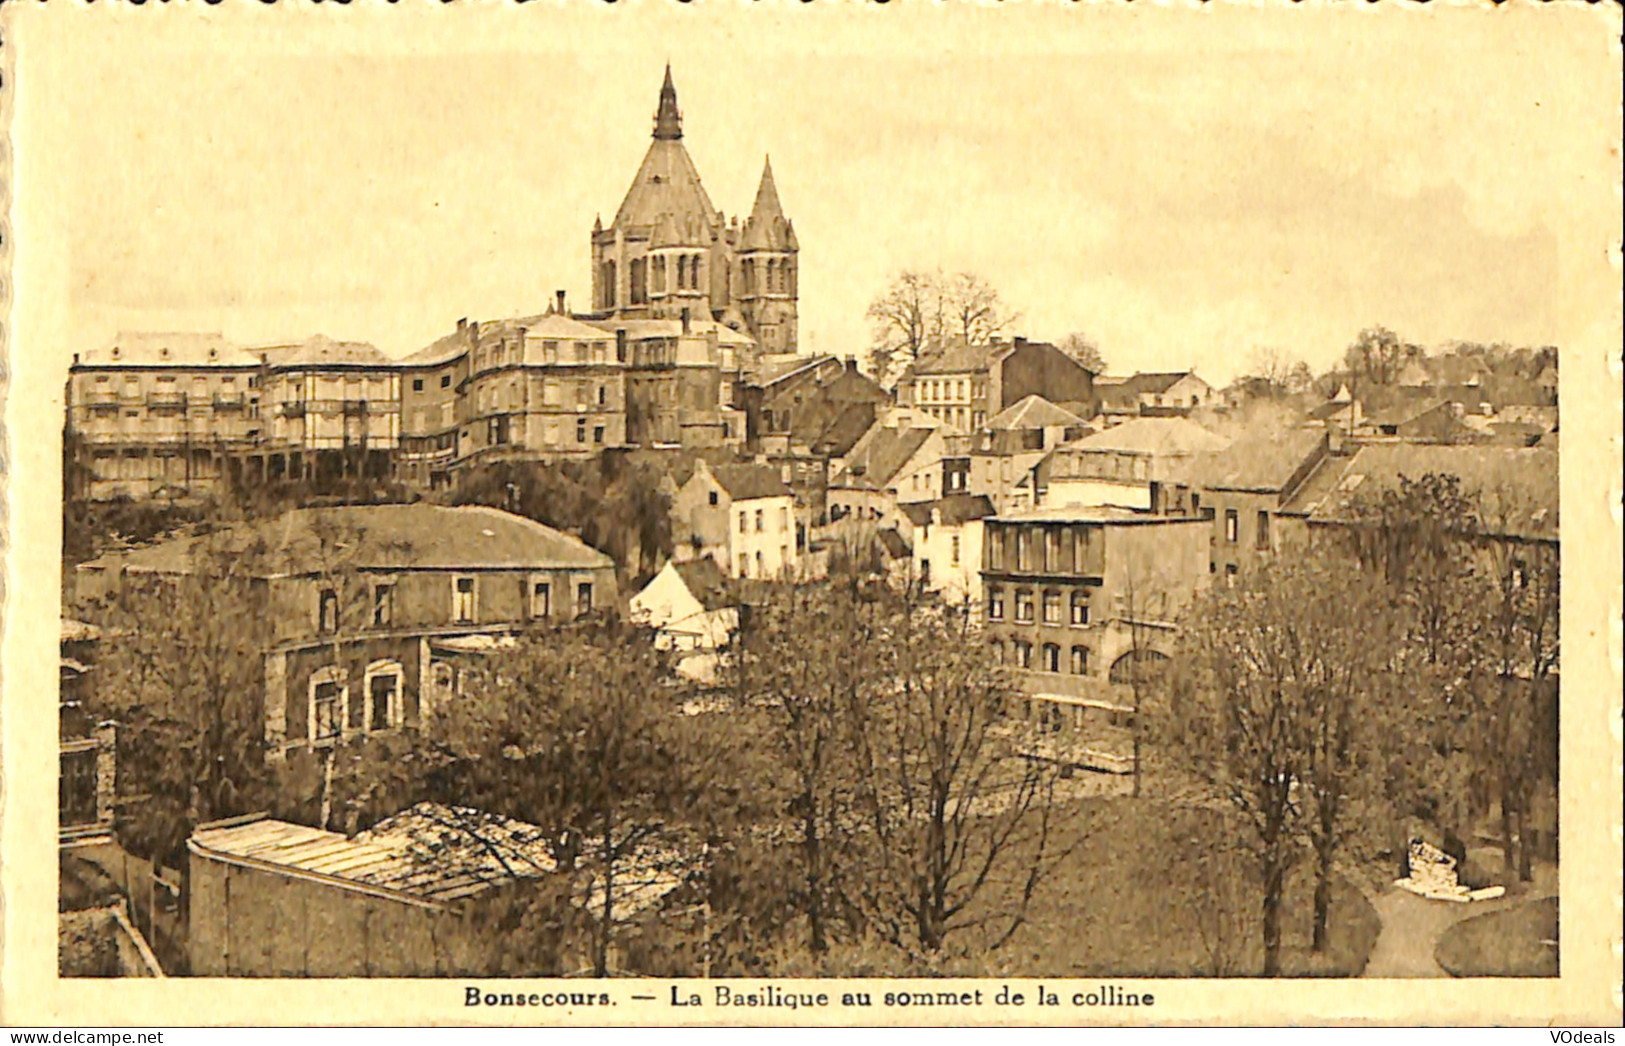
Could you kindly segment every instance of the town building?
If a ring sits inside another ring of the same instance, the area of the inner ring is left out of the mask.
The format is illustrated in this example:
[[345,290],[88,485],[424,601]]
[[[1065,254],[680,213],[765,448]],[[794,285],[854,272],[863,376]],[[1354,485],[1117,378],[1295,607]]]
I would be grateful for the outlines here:
[[216,333],[158,333],[120,333],[108,347],[74,353],[66,390],[66,438],[71,459],[67,474],[69,496],[100,500],[122,496],[143,498],[211,493],[223,484],[230,455],[258,444],[269,431],[260,411],[262,360]]
[[910,503],[932,501],[942,496],[944,437],[939,429],[911,427],[891,427],[878,420],[833,467],[828,490],[828,523],[833,526],[844,520],[866,521],[892,527],[899,523],[899,506]]
[[737,578],[768,579],[783,577],[796,570],[801,552],[796,525],[793,493],[774,467],[757,464],[712,465],[702,458],[695,462],[693,472],[672,500],[673,540],[680,558],[712,557],[725,574]]
[[1048,506],[1109,506],[1160,512],[1177,505],[1179,481],[1186,464],[1196,456],[1222,449],[1231,441],[1184,417],[1137,417],[1053,449],[1033,470],[1038,484],[1038,504]]
[[982,584],[985,634],[998,658],[1013,666],[1020,690],[1031,700],[1042,723],[1086,732],[1094,727],[1091,716],[1122,717],[1134,704],[1124,691],[1138,667],[1164,660],[1171,654],[1176,622],[1198,592],[1208,585],[1208,521],[1197,516],[1162,516],[1107,506],[1062,506],[983,518]]
[[798,344],[798,240],[780,201],[770,162],[765,163],[750,216],[741,224],[737,218],[727,220],[711,200],[683,143],[682,117],[669,65],[659,95],[652,143],[612,222],[606,227],[596,218],[591,236],[593,309],[606,318],[714,320],[748,332],[765,353],[795,352]]
[[983,428],[989,419],[1031,395],[1040,395],[1080,416],[1093,416],[1098,406],[1093,373],[1054,345],[1016,337],[1009,341],[997,340],[979,344],[958,339],[930,348],[906,368],[896,387],[897,403],[918,408],[957,431],[965,434]]
[[982,605],[982,570],[983,520],[996,514],[992,501],[984,495],[958,493],[946,495],[936,500],[905,505],[902,511],[910,525],[909,539],[912,551],[912,576],[922,588],[939,594],[945,604],[978,608]]
[[476,505],[454,508],[422,504],[303,509],[272,519],[105,555],[75,568],[75,597],[87,603],[144,584],[205,569],[209,554],[240,554],[249,582],[239,595],[260,608],[267,624],[262,702],[267,760],[324,750],[353,737],[414,727],[432,714],[437,703],[453,700],[467,658],[522,629],[568,621],[617,603],[615,568],[609,557],[575,538],[520,516]]
[[1114,423],[1114,419],[1144,416],[1164,417],[1189,415],[1193,410],[1218,404],[1220,398],[1212,387],[1192,370],[1177,372],[1142,372],[1126,378],[1104,377],[1097,379],[1101,400],[1101,412],[1108,424]]
[[1331,440],[1325,431],[1314,429],[1297,429],[1279,433],[1261,434],[1239,440],[1224,449],[1189,460],[1180,477],[1188,487],[1190,510],[1211,520],[1209,570],[1225,582],[1280,555],[1286,548],[1301,547],[1301,527],[1283,526],[1282,513],[1317,471],[1329,464]]
[[629,618],[654,630],[656,647],[673,651],[677,656],[677,671],[688,678],[704,682],[715,681],[719,652],[729,643],[739,623],[739,598],[730,592],[729,580],[711,556],[679,563],[670,560],[645,587],[629,599]]

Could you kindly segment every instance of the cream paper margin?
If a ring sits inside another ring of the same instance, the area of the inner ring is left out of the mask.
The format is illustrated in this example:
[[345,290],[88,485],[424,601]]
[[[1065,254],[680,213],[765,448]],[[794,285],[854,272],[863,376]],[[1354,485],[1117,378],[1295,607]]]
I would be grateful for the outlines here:
[[[60,342],[67,301],[67,244],[46,234],[53,209],[73,205],[30,174],[29,157],[52,147],[51,99],[30,94],[29,62],[80,37],[133,30],[132,23],[162,20],[165,45],[421,51],[500,47],[506,31],[559,14],[557,5],[357,3],[347,8],[281,2],[273,8],[231,0],[216,7],[61,3],[0,8],[5,79],[0,98],[10,135],[3,183],[12,204],[3,244],[11,263],[10,323],[2,329],[11,376],[6,395],[6,593],[0,721],[4,803],[0,824],[0,886],[4,904],[0,1020],[9,1025],[91,1025],[752,1024],[1254,1024],[1618,1024],[1621,1020],[1621,758],[1620,301],[1581,298],[1565,279],[1558,307],[1590,318],[1587,337],[1562,348],[1564,558],[1561,843],[1561,978],[1546,980],[1110,980],[1157,998],[1154,1008],[1005,1007],[917,1009],[720,1010],[631,1002],[633,993],[667,999],[674,983],[712,997],[700,981],[170,980],[59,981],[56,975],[55,700],[59,608],[61,353],[29,350]],[[1585,84],[1596,112],[1576,115],[1615,127],[1611,154],[1594,156],[1594,188],[1609,218],[1587,250],[1560,258],[1562,272],[1620,272],[1620,9],[1612,3],[1533,5],[1518,0],[1504,6],[1379,3],[1330,9],[1323,3],[1121,7],[1122,18],[1206,20],[1210,32],[1243,34],[1262,22],[1284,20],[1302,34],[1336,34],[1339,18],[1502,18],[1508,49],[1545,34],[1562,35],[1575,61],[1561,74]],[[569,13],[576,32],[596,18],[609,33],[702,16],[724,31],[734,18],[774,19],[790,38],[815,24],[827,44],[857,40],[876,53],[952,48],[952,5],[820,5],[818,12],[772,2],[753,9],[717,1],[688,7],[627,0]],[[580,1009],[464,1009],[463,990],[470,983],[492,990],[600,989],[618,1005]],[[1003,983],[1031,997],[1038,980],[941,981],[778,981],[788,992],[981,987],[989,1000]],[[1042,34],[1048,15],[1027,2],[999,13]],[[1044,982],[1073,992],[1101,981]],[[252,22],[255,39],[231,31]]]

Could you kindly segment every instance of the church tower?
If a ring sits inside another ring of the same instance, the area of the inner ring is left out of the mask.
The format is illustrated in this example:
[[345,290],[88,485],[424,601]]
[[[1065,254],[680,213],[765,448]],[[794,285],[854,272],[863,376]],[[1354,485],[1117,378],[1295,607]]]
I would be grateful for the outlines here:
[[792,223],[783,214],[769,158],[764,167],[751,214],[745,223],[739,249],[741,312],[765,353],[784,353],[797,351],[797,263],[798,245]]
[[669,64],[659,94],[650,147],[617,213],[607,228],[598,219],[592,231],[592,308],[599,314],[627,318],[715,320],[751,334],[762,353],[795,352],[797,344],[797,243],[792,225],[783,212],[770,165],[765,166],[750,217],[741,225],[737,218],[729,222],[713,205],[683,142],[682,116]]

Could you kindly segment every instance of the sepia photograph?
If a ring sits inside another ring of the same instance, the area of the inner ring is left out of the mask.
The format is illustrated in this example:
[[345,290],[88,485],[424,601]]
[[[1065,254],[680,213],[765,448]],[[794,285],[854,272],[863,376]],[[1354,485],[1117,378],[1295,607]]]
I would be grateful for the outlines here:
[[[1202,1020],[1218,1003],[1168,1010],[1179,984],[1265,982],[1253,999],[1290,1014],[1293,994],[1392,981],[1385,1012],[1451,1023],[1618,1015],[1618,772],[1618,565],[1619,13],[1560,6],[1195,7],[645,4],[424,9],[71,8],[6,12],[12,208],[5,744],[8,1008],[26,961],[58,1018],[122,980],[379,980],[375,1019],[422,1021],[632,1020],[1011,1023]],[[1486,981],[1484,996],[1425,995],[1423,981]],[[60,662],[53,757],[46,668]]]

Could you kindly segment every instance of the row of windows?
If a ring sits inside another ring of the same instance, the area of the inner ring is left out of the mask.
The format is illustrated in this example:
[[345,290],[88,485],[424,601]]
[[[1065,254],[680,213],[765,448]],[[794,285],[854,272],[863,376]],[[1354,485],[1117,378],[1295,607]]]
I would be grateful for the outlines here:
[[[739,553],[736,560],[736,573],[737,577],[756,578],[761,579],[769,576],[765,563],[764,553],[757,551],[752,555]],[[781,565],[790,563],[790,552],[788,544],[780,546],[779,551]]]
[[[1062,647],[1054,643],[1045,643],[1039,649],[1040,658],[1036,666],[1033,660],[1034,644],[1024,640],[1013,641],[1008,647],[1001,641],[995,640],[992,644],[995,660],[1024,669],[1034,669],[1054,673],[1062,672]],[[1071,675],[1088,675],[1090,663],[1090,650],[1084,645],[1072,645],[1066,663]]]
[[[765,509],[758,508],[754,510],[754,532],[763,534],[766,522]],[[781,507],[777,514],[777,531],[785,531],[789,530],[789,508]],[[738,512],[738,530],[740,534],[750,533],[749,520],[750,514],[748,510],[742,509]],[[712,505],[716,505],[716,494],[713,490],[710,501]]]
[[[439,387],[443,389],[450,388],[452,383],[452,374],[446,373],[439,376]],[[423,392],[425,379],[421,378],[415,378],[412,383],[412,388],[414,392]]]
[[915,387],[920,390],[918,401],[949,401],[968,402],[973,393],[980,395],[979,383],[974,389],[969,379],[940,379],[936,380],[923,380]]
[[[1078,627],[1088,626],[1091,620],[1090,593],[1085,589],[1071,591],[1068,602],[1069,610],[1066,622]],[[1063,595],[1059,589],[1046,589],[1040,596],[1044,624],[1063,624]],[[1029,588],[1017,588],[1014,593],[1014,620],[1021,623],[1034,622],[1035,592]],[[987,592],[987,616],[989,621],[1004,621],[1006,612],[1006,590],[1001,586],[990,586]]]
[[768,259],[761,262],[754,258],[743,261],[741,268],[745,294],[765,293],[770,294],[780,293],[792,295],[796,294],[796,272],[794,262],[789,259]]
[[1014,570],[1023,572],[1038,569],[1051,573],[1083,573],[1088,567],[1086,554],[1094,528],[1061,526],[989,527],[987,535],[987,563],[990,570],[1006,570],[1011,545],[1013,549]]
[[[459,624],[478,623],[478,577],[471,575],[454,575],[451,580],[452,596],[452,621]],[[395,585],[391,582],[376,582],[371,585],[365,616],[371,628],[388,628],[393,624],[395,613]],[[337,590],[328,586],[320,590],[318,596],[317,625],[319,634],[326,635],[336,634],[340,629],[343,615]],[[532,620],[552,617],[552,584],[549,580],[533,579],[527,585],[528,615]],[[576,587],[576,615],[588,614],[593,609],[594,587],[593,582],[579,582]]]
[[352,701],[351,689],[338,667],[330,667],[313,674],[309,690],[308,735],[312,742],[330,742],[342,736],[395,729],[404,725],[403,668],[398,661],[380,661],[369,664],[364,672],[362,694]]

